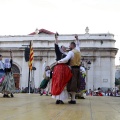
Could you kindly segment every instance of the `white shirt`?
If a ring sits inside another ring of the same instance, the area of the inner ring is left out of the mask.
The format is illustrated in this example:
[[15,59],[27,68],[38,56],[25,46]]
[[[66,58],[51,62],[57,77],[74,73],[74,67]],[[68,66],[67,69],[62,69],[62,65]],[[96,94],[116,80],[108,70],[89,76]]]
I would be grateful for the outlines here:
[[46,73],[46,77],[50,77],[50,70],[47,70]]
[[82,73],[86,73],[86,72],[85,68],[81,66],[80,69],[80,70]]
[[[74,56],[74,55],[73,51],[69,51],[66,57],[58,61],[58,63],[67,63],[69,59],[73,58]],[[80,52],[80,45],[79,40],[76,40],[76,48],[74,48]]]

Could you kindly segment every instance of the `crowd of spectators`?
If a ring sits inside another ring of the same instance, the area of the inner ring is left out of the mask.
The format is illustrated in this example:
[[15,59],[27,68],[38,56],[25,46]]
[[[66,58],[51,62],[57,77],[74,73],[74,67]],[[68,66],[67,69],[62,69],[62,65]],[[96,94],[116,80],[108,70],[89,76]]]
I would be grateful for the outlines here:
[[89,91],[87,91],[86,95],[89,96],[120,96],[120,92],[118,87],[112,88],[101,88],[99,87],[98,89],[94,89],[94,90],[89,89]]

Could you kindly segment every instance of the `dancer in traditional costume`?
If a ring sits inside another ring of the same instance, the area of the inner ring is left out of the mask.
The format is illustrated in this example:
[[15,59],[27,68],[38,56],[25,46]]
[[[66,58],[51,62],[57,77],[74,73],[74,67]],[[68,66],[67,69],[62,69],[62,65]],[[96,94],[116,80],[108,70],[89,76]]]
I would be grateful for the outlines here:
[[[47,66],[46,65],[45,70],[43,77],[45,79],[41,82],[40,87],[40,95],[42,96],[44,92],[44,90],[47,86],[50,80],[50,71],[51,73],[50,68],[51,67]],[[48,93],[45,94],[48,95]]]
[[[68,82],[67,87],[68,92],[71,93],[71,101],[69,101],[69,104],[76,104],[75,95],[78,91],[80,88],[80,63],[81,57],[79,43],[78,37],[79,36],[75,35],[76,41],[76,45],[75,42],[71,42],[70,47],[71,51],[69,51],[66,57],[58,61],[59,64],[63,63],[67,63],[68,61],[69,60],[70,60],[70,64],[72,73],[72,77],[70,81]],[[65,70],[64,72],[66,72]]]
[[[10,50],[11,58],[11,59],[6,58],[5,61],[4,65],[5,69],[5,75],[3,83],[2,81],[1,89],[4,94],[3,98],[4,97],[8,97],[12,96],[10,97],[14,97],[13,93],[15,90],[15,85],[12,71],[12,61],[13,63],[12,58],[12,53]],[[10,94],[10,96],[8,95]]]
[[[52,76],[53,76],[52,79],[52,86],[51,88],[52,98],[55,98],[56,100],[56,104],[64,104],[64,102],[63,101],[68,98],[68,93],[66,87],[66,86],[72,75],[70,69],[67,64],[57,64],[54,68]],[[57,61],[63,58],[68,54],[64,53],[66,52],[66,48],[63,46],[59,47],[58,42],[58,33],[56,33],[55,36],[55,47],[56,59]],[[64,72],[65,71],[67,72]]]
[[80,89],[81,95],[80,99],[85,99],[84,95],[86,91],[85,88],[86,83],[85,80],[86,75],[86,71],[84,67],[85,66],[80,66]]
[[85,84],[86,71],[84,66],[80,66],[80,88],[78,92],[75,97],[77,100],[77,98],[80,99],[85,99],[85,95],[87,91],[86,89],[85,91],[85,87],[86,83]]

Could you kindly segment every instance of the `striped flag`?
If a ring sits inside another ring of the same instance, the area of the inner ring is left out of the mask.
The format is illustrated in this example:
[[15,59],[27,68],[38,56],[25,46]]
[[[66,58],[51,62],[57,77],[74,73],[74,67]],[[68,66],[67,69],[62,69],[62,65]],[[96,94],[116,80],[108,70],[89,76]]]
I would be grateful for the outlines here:
[[30,50],[29,63],[29,67],[32,72],[33,62],[33,58],[34,54],[33,47],[33,41],[31,41],[30,44]]

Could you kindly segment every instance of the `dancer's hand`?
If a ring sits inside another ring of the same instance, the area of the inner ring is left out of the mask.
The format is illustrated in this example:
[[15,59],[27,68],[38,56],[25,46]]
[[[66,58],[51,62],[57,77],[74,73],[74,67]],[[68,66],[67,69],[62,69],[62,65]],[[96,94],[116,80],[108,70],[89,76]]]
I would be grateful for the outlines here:
[[56,40],[57,39],[59,35],[56,31],[55,36]]
[[59,61],[57,61],[56,64],[59,64]]
[[55,44],[58,44],[58,35],[59,35],[56,31],[55,36]]
[[10,56],[12,59],[12,52],[10,48]]
[[76,33],[75,37],[77,41],[78,39],[78,35]]

